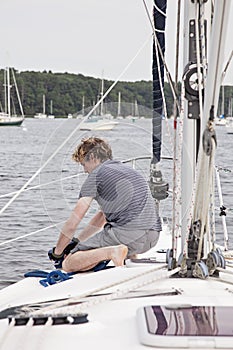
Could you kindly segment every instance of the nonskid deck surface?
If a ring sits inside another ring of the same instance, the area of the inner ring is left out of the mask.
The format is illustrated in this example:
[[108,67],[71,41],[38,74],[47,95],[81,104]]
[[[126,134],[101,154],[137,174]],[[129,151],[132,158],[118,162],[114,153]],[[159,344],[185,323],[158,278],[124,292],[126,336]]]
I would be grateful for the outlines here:
[[[232,267],[227,267],[228,274],[221,272],[218,278],[210,277],[204,280],[193,278],[182,278],[167,269],[165,247],[169,247],[171,240],[168,234],[163,234],[155,248],[135,260],[127,260],[124,267],[116,267],[96,272],[79,273],[72,276],[72,278],[62,282],[44,288],[39,282],[41,277],[28,277],[0,291],[0,350],[7,350],[16,349],[20,341],[23,349],[36,349],[47,350],[52,346],[63,350],[69,341],[72,345],[83,346],[88,350],[100,343],[103,350],[116,349],[148,349],[139,341],[136,315],[138,309],[148,305],[181,305],[229,306],[233,305],[233,286]],[[67,317],[81,314],[87,315],[88,323],[78,324],[51,325],[49,318],[44,325],[32,325],[36,317],[64,315]],[[8,316],[19,317],[30,314],[32,321],[20,326],[9,325]]]
[[[67,347],[67,342],[75,346],[84,347],[88,350],[100,343],[102,350],[117,349],[145,349],[149,347],[142,344],[139,338],[137,320],[137,310],[148,305],[181,305],[229,306],[233,305],[233,282],[232,267],[227,267],[226,272],[220,272],[219,278],[209,277],[204,280],[193,278],[181,278],[172,271],[168,271],[166,262],[167,248],[171,247],[172,241],[169,230],[164,230],[161,234],[158,244],[148,252],[135,260],[127,260],[124,267],[115,267],[95,272],[80,273],[73,275],[71,279],[45,287],[40,284],[41,277],[28,277],[0,291],[0,350],[15,350],[20,342],[24,350],[34,349],[49,350],[54,347],[59,350]],[[52,325],[51,321],[59,315],[68,319],[73,315],[87,315],[88,323],[76,324],[68,324]],[[20,319],[25,316],[30,315],[25,325],[16,326],[8,322],[8,317]],[[39,320],[46,316],[46,322],[42,325],[34,325],[35,319]]]
[[[39,282],[42,277],[27,277],[16,283],[11,285],[4,289],[0,290],[0,311],[8,308],[27,304],[51,302],[55,303],[60,300],[66,300],[71,299],[75,301],[83,300],[98,295],[108,295],[118,292],[113,298],[124,298],[128,295],[130,299],[138,293],[138,291],[143,290],[149,294],[153,291],[164,294],[167,292],[171,296],[172,292],[177,291],[182,291],[182,297],[185,297],[186,293],[192,297],[198,298],[206,295],[210,296],[217,296],[218,289],[223,298],[231,296],[231,290],[233,293],[233,269],[229,263],[227,268],[220,273],[219,278],[210,277],[205,280],[200,280],[196,278],[175,278],[176,274],[172,271],[168,271],[166,261],[166,250],[164,247],[169,246],[170,238],[168,234],[163,234],[160,238],[158,244],[148,252],[139,256],[139,259],[126,260],[126,266],[115,268],[115,267],[95,272],[79,273],[72,276],[72,278],[60,283],[43,287]],[[180,297],[176,294],[176,298]]]
[[[133,266],[135,269],[123,268],[113,268],[95,272],[79,273],[72,276],[72,278],[64,282],[47,287],[44,287],[38,282],[43,278],[39,277],[27,277],[18,282],[0,290],[0,311],[7,305],[11,306],[20,305],[26,303],[44,302],[52,300],[57,300],[67,298],[77,297],[83,295],[89,295],[92,293],[96,294],[96,290],[100,289],[99,293],[112,287],[112,284],[116,284],[116,288],[127,279],[132,279],[136,276],[143,274],[141,267],[148,271],[149,264],[142,261],[138,263],[127,261],[127,266]],[[161,235],[158,243],[155,248],[140,256],[141,259],[150,259],[154,262],[150,267],[150,270],[164,266],[166,259],[166,245],[169,246],[167,240],[171,241],[168,233]]]
[[[17,348],[17,344],[21,342],[23,350],[38,348],[46,350],[54,346],[59,349],[64,348],[68,341],[73,345],[77,344],[88,349],[93,348],[97,342],[101,344],[101,349],[116,349],[123,348],[140,349],[145,348],[139,341],[137,332],[136,317],[136,310],[142,306],[151,305],[232,305],[233,298],[233,287],[209,278],[207,280],[175,278],[161,278],[166,269],[162,269],[162,275],[155,272],[145,275],[148,271],[155,268],[153,264],[146,263],[146,267],[141,266],[116,268],[95,273],[75,275],[73,279],[45,288],[38,284],[38,278],[29,278],[5,289],[10,292],[4,306],[1,292],[1,308],[30,302],[50,300],[54,299],[54,307],[58,299],[84,295],[93,290],[98,286],[99,288],[116,283],[115,286],[105,288],[99,292],[100,296],[85,297],[81,298],[82,304],[75,303],[71,306],[68,305],[58,309],[50,310],[52,313],[58,310],[69,315],[74,312],[84,312],[88,314],[88,323],[77,325],[53,325],[33,326],[29,324],[25,326],[8,326],[7,318],[0,321],[0,348],[9,350]],[[137,291],[141,291],[141,295],[132,295],[136,285],[141,286]],[[126,280],[138,275],[142,276],[119,284],[121,280]],[[125,290],[125,297],[120,292]],[[155,281],[147,284],[150,279]],[[158,264],[156,268],[164,264]],[[43,305],[41,310],[47,305]],[[12,301],[10,301],[10,293]]]

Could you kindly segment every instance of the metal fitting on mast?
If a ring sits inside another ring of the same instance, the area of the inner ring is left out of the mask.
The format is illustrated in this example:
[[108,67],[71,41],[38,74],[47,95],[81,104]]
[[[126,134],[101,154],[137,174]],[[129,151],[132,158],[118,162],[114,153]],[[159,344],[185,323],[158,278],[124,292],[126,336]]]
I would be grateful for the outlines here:
[[159,201],[167,198],[168,197],[168,193],[169,185],[167,182],[163,181],[162,173],[161,172],[157,167],[157,165],[152,163],[150,167],[150,178],[149,185],[152,195],[155,199]]

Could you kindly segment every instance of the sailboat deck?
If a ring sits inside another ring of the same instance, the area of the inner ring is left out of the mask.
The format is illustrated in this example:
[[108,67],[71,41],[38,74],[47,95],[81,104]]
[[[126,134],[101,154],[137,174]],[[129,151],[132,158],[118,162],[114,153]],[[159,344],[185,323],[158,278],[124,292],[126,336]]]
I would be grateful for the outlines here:
[[[10,327],[6,318],[0,321],[0,345],[3,340],[3,349],[13,349],[20,340],[24,349],[32,349],[43,343],[44,348],[50,348],[55,345],[57,349],[63,349],[68,342],[74,342],[78,335],[79,345],[89,348],[101,339],[101,349],[117,349],[131,346],[134,349],[141,349],[145,346],[139,343],[136,319],[136,312],[138,308],[148,305],[180,305],[231,306],[233,299],[233,286],[222,282],[220,277],[218,282],[210,277],[206,280],[187,278],[163,278],[167,272],[165,268],[147,274],[149,270],[165,266],[163,263],[153,264],[145,263],[146,266],[134,264],[129,267],[121,267],[104,270],[94,273],[76,274],[70,280],[45,288],[39,284],[39,278],[31,277],[23,280],[17,284],[17,288],[13,285],[0,292],[1,304],[7,307],[28,303],[32,304],[54,300],[49,306],[43,305],[44,313],[51,314],[56,312],[68,314],[84,312],[88,314],[88,323],[77,325],[56,325],[34,326],[30,325]],[[62,327],[66,327],[66,337],[61,331]],[[70,307],[66,298],[73,298]],[[62,302],[65,306],[57,308]],[[87,296],[91,293],[95,296]],[[116,337],[119,333],[122,337]]]

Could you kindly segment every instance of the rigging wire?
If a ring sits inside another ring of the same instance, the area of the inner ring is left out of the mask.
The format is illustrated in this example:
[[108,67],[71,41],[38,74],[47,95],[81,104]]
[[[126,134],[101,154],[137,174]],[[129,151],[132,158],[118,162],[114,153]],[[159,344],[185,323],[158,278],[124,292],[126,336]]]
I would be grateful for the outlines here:
[[53,224],[43,228],[37,230],[29,233],[27,234],[22,235],[15,238],[10,239],[0,243],[0,247],[10,243],[21,239],[27,237],[31,236],[38,233],[42,232],[46,230],[57,226],[65,223],[65,220],[62,221],[58,223],[54,224]]
[[[85,174],[86,173],[83,172],[73,175],[62,178],[45,183],[29,187],[23,190],[25,191],[22,192],[26,192],[30,190],[34,190],[39,188],[47,186],[54,183],[61,182],[65,180],[70,179],[77,177],[78,177]],[[14,192],[5,193],[7,194],[0,195],[0,199],[2,198],[11,196],[17,193],[19,191],[12,191]]]
[[11,204],[25,189],[41,172],[47,165],[64,146],[80,128],[82,125],[88,118],[97,108],[111,91],[115,86],[134,61],[141,52],[151,38],[151,35],[142,45],[134,56],[126,66],[117,78],[113,83],[93,107],[89,112],[82,120],[78,125],[70,134],[60,145],[54,152],[44,163],[34,174],[17,192],[6,204],[0,211],[0,216]]
[[[132,276],[126,277],[119,281],[111,282],[87,292],[73,297],[67,300],[55,302],[55,303],[44,308],[31,313],[31,316],[37,315],[41,315],[49,311],[54,309],[53,314],[57,314],[56,313],[55,309],[66,306],[67,308],[72,304],[76,303],[82,299],[101,292],[105,290],[137,279],[148,275],[153,273],[152,279],[147,279],[136,283],[130,287],[126,287],[121,289],[118,289],[113,293],[95,298],[77,305],[77,306],[72,305],[72,310],[77,313],[94,305],[108,301],[125,294],[131,291],[152,283],[158,280],[166,278],[171,276],[178,272],[181,269],[178,267],[171,271],[166,270],[167,264],[163,264],[158,267],[154,267],[148,270],[140,272]],[[59,313],[59,309],[57,312]]]
[[[177,101],[174,100],[173,111],[174,120],[173,137],[173,187],[172,210],[172,241],[173,257],[176,258],[177,250],[177,241],[179,233],[180,227],[180,213],[181,209],[180,205],[181,201],[181,191],[180,187],[181,167],[180,165],[181,161],[181,135],[180,140],[177,151]],[[179,64],[178,66],[179,58],[179,50],[180,28],[180,16],[181,2],[182,1],[178,0],[177,11],[176,41],[176,50],[175,73],[175,82],[174,87],[178,95],[178,74]],[[182,127],[183,116],[182,103],[180,109],[180,124]],[[178,151],[178,160],[176,160],[177,156]]]
[[21,114],[24,118],[25,116],[23,108],[21,101],[20,95],[19,93],[17,84],[15,76],[14,71],[15,70],[11,69],[14,83],[15,87],[18,100],[20,108]]
[[233,56],[233,49],[231,52],[228,60],[222,74],[221,83],[222,83],[224,79],[228,68],[230,63]]
[[178,96],[176,90],[175,90],[171,75],[166,63],[162,50],[155,34],[154,26],[147,6],[145,0],[143,0],[143,1],[148,18],[152,29],[152,34],[157,45],[161,59],[163,63],[166,73],[169,84],[173,95],[174,100],[177,101],[177,108],[180,113],[180,106],[178,102]]
[[[65,220],[60,222],[53,225],[50,225],[42,229],[37,230],[29,233],[0,243],[0,247],[4,245],[21,239],[44,231],[53,227],[55,227],[59,225],[64,224]],[[67,179],[76,177],[80,175],[85,175],[84,171],[83,173],[82,171],[81,173],[63,178],[58,180],[56,180],[46,183],[39,185],[35,185],[37,186],[30,187],[24,190],[24,192],[31,190],[37,189],[41,187],[41,186],[45,186],[59,181],[59,182]],[[122,163],[132,163],[132,165],[135,169],[136,161],[139,160],[144,160],[146,159],[150,160],[151,159],[151,155],[147,155],[149,156],[140,156],[132,158],[127,159],[122,161]],[[5,196],[5,197],[13,194],[18,192],[13,192],[1,196],[0,198]],[[161,157],[164,159],[169,160],[173,159],[170,157]]]
[[[212,106],[215,106],[218,100],[219,89],[218,89],[221,78],[221,63],[223,58],[224,44],[224,33],[226,29],[227,2],[221,3],[217,1],[214,16],[214,20],[215,26],[212,31],[212,40],[210,44],[210,56],[214,51],[215,55],[211,61],[209,67],[208,77],[206,87],[205,101],[202,125],[201,129],[203,134],[205,129],[213,135],[214,127],[212,119],[215,116],[211,114]],[[212,151],[208,154],[201,146],[198,158],[200,159],[198,170],[196,201],[195,205],[194,220],[200,220],[201,222],[199,246],[198,244],[197,262],[201,257],[201,253],[203,245],[204,230],[207,230],[209,224],[208,219],[208,214],[211,196],[211,181],[213,180],[214,166],[214,155],[216,146],[214,136],[209,136],[210,140],[209,141]],[[218,29],[219,37],[216,39],[214,30]],[[203,174],[207,174],[207,176],[203,180]],[[200,90],[199,91],[199,97],[201,97]],[[215,44],[217,39],[218,45]],[[213,114],[216,112],[213,109]],[[204,126],[206,122],[207,126]],[[215,72],[215,74],[210,74]]]
[[[77,177],[84,175],[87,175],[83,172],[80,172],[80,173],[73,175],[72,175],[55,180],[37,185],[26,188],[23,192],[26,192],[32,190],[39,189],[40,187],[44,187],[54,183],[61,182],[65,180],[71,179]],[[134,164],[138,160],[143,160],[147,159],[149,160],[151,159],[151,155],[146,155],[148,156],[140,156],[127,159],[123,160],[122,163],[128,163],[130,162]],[[19,191],[12,191],[14,192],[9,192],[5,194],[0,195],[0,199],[3,198],[12,196],[18,192]],[[172,157],[165,156],[161,156],[161,159],[168,160],[172,160]]]

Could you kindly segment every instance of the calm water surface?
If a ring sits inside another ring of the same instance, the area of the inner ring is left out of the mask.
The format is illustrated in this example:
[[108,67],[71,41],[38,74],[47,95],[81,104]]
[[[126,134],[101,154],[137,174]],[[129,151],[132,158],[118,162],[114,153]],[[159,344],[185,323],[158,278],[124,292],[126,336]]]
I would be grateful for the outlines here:
[[[62,223],[66,219],[76,203],[80,187],[86,175],[82,174],[82,168],[71,160],[71,156],[75,147],[80,141],[82,137],[93,135],[106,138],[112,146],[114,158],[121,160],[132,157],[150,155],[151,151],[151,120],[143,119],[135,122],[122,120],[113,131],[91,132],[77,131],[74,135],[33,180],[27,187],[42,186],[21,193],[9,206],[0,217],[0,258],[1,265],[0,288],[22,278],[25,272],[36,269],[49,269],[53,267],[47,256],[47,251],[55,245]],[[0,127],[0,208],[7,204],[12,197],[14,192],[20,189],[54,153],[76,127],[80,121],[75,119],[52,119],[45,120],[27,119],[21,127]],[[233,158],[232,151],[232,135],[226,133],[225,127],[217,127],[218,146],[216,160],[216,164],[231,170]],[[225,207],[233,208],[233,202],[231,178],[231,173],[221,172],[222,187]],[[172,137],[172,122],[167,123],[171,127],[167,129],[164,122],[163,129],[164,141],[162,155],[167,156],[172,156],[172,147],[170,141]],[[168,180],[172,189],[172,161],[163,160],[161,165],[164,177]],[[167,199],[161,203],[161,215],[166,216],[171,216],[171,200]],[[147,163],[140,161],[137,168],[148,178]],[[226,219],[230,237],[233,226],[233,217],[230,212]],[[218,242],[222,240],[221,226],[217,225]],[[94,212],[96,208],[92,206],[83,225]],[[1,244],[17,237],[22,238],[6,244]],[[233,238],[229,247],[233,248]],[[215,215],[218,217],[218,210]]]

